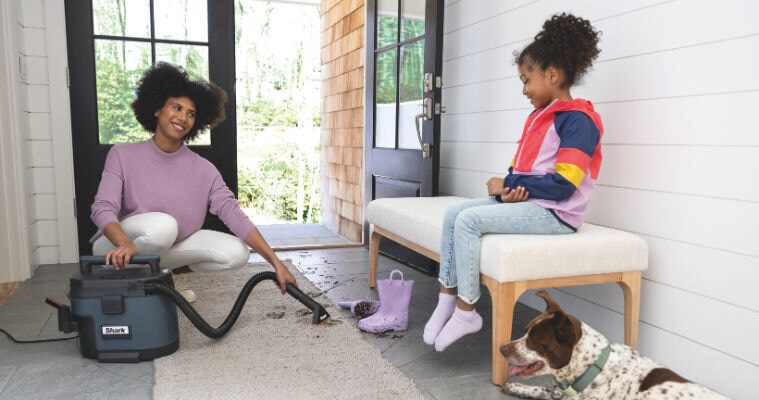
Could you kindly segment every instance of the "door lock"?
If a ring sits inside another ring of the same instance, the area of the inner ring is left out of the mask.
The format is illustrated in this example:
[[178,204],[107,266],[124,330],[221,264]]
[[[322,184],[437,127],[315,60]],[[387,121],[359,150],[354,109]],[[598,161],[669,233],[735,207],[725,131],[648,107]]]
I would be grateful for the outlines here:
[[433,74],[431,73],[425,73],[424,75],[424,79],[423,84],[424,92],[427,93],[431,92],[433,89]]

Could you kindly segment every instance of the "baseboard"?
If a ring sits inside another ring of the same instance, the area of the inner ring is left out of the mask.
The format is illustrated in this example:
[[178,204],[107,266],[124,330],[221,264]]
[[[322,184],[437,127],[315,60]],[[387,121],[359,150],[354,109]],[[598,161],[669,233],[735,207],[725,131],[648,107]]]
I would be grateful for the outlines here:
[[7,283],[0,283],[0,305],[4,303],[7,298],[23,283],[21,282],[9,282]]

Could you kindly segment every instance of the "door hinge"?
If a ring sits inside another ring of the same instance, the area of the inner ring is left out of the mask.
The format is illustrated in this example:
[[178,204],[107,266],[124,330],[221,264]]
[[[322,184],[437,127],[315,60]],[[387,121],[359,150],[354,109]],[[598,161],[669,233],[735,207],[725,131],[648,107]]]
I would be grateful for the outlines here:
[[436,88],[442,88],[442,77],[437,75],[435,83]]
[[65,71],[66,73],[66,83],[67,87],[70,87],[70,72],[69,67],[66,67]]

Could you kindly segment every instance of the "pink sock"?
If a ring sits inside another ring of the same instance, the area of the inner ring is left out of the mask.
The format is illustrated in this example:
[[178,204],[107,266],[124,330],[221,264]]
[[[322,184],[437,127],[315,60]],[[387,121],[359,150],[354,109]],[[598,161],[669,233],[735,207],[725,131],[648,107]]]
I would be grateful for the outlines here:
[[453,294],[448,294],[440,292],[439,296],[439,300],[437,305],[426,325],[424,329],[423,339],[426,344],[430,345],[434,344],[438,335],[445,324],[454,312],[457,296]]
[[438,336],[435,341],[435,350],[442,351],[457,340],[466,335],[479,331],[482,327],[482,318],[475,310],[465,311],[457,307],[452,316],[445,325]]

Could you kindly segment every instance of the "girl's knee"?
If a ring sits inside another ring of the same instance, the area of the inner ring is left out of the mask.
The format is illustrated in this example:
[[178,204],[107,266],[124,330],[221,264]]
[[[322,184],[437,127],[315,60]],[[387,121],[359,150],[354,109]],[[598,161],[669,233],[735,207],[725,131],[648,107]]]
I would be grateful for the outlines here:
[[477,216],[476,212],[472,209],[468,209],[463,211],[458,214],[455,220],[454,227],[455,230],[468,230],[472,229],[476,226]]

